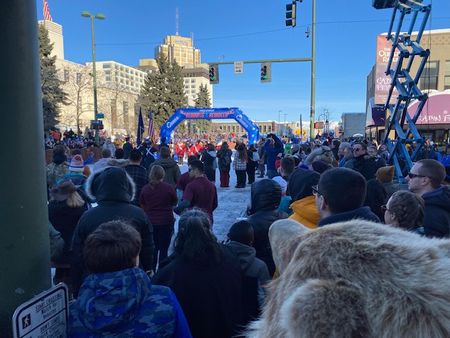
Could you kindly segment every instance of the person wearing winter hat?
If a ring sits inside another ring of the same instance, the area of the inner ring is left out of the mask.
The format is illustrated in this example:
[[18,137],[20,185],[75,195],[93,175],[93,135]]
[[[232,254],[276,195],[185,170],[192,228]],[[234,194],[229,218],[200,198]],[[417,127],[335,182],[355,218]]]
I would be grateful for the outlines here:
[[47,183],[49,190],[56,186],[58,181],[68,172],[68,168],[67,157],[65,153],[65,148],[61,145],[57,145],[53,150],[53,158],[52,163],[48,164],[46,169],[47,173]]
[[316,161],[315,161],[311,164],[312,170],[316,171],[317,173],[321,174],[327,170],[333,168],[331,165],[322,160],[318,160]]
[[292,175],[288,185],[288,191],[293,201],[290,206],[294,213],[289,218],[301,223],[307,227],[312,229],[316,228],[320,219],[320,215],[315,204],[315,198],[313,194],[312,186],[317,185],[319,181],[320,175],[316,171],[300,169],[297,169]]
[[382,184],[387,194],[387,198],[389,199],[392,195],[394,193],[399,190],[400,190],[400,188],[399,184],[393,182],[394,172],[394,166],[387,166],[385,167],[381,167],[377,170],[376,175],[375,174],[377,180]]
[[76,226],[82,214],[88,209],[88,205],[78,192],[74,184],[69,180],[54,187],[50,192],[51,199],[48,205],[48,212],[49,220],[55,229],[60,232],[64,242],[64,246],[62,254],[57,260],[51,261],[55,263],[56,271],[54,280],[55,284],[61,282],[65,282],[71,291],[70,264],[71,257],[70,248]]
[[87,177],[83,175],[84,169],[84,162],[82,156],[79,154],[73,156],[70,162],[69,168],[69,172],[59,181],[58,180],[58,184],[64,181],[71,180],[74,185],[78,188],[83,186],[85,182]]

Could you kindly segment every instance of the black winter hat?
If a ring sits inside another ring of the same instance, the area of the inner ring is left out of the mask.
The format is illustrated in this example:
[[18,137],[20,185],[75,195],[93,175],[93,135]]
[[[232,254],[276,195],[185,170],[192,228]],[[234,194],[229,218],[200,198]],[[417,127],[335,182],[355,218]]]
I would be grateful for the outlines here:
[[312,196],[313,194],[312,190],[312,186],[317,185],[321,176],[317,172],[303,169],[299,168],[299,169],[295,170],[291,176],[289,180],[288,187],[288,193],[291,197],[293,202],[301,199],[308,196]]

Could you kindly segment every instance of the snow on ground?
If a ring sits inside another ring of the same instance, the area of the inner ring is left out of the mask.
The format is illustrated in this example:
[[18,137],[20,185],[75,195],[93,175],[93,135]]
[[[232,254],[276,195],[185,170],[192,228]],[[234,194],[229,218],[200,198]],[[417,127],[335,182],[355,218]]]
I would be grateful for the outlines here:
[[[213,231],[219,241],[225,240],[230,226],[240,217],[245,217],[245,212],[250,202],[250,185],[240,189],[234,188],[236,184],[236,176],[234,170],[230,170],[230,188],[220,188],[219,170],[216,170],[216,184],[218,196],[218,207],[214,212],[213,216],[214,218]],[[182,174],[187,171],[187,164],[183,164],[180,168]]]

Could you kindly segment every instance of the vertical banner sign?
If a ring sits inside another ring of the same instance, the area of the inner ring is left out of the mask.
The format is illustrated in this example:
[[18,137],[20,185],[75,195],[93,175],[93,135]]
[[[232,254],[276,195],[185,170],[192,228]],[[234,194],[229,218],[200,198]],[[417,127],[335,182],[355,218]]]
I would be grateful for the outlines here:
[[244,62],[242,61],[238,61],[234,62],[234,73],[237,74],[242,74],[243,72]]
[[[382,35],[377,35],[377,52],[376,56],[375,83],[375,104],[385,104],[387,99],[388,94],[391,84],[391,77],[385,74],[391,51],[392,47],[392,43],[386,39],[386,36]],[[394,88],[393,96],[392,94],[391,98],[390,103],[393,104],[397,101],[398,91]],[[396,48],[393,60],[393,64],[392,68],[395,68],[395,64],[397,63],[399,54],[398,50]]]
[[13,338],[29,338],[52,337],[66,337],[67,324],[68,318],[68,290],[65,284],[61,283],[56,286],[40,294],[19,306],[14,313],[12,318],[13,334]]

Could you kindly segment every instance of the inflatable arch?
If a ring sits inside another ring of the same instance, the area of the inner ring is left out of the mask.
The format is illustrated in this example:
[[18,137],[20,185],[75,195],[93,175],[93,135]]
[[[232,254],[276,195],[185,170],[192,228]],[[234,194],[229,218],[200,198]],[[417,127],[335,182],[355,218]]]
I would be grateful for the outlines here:
[[178,108],[175,112],[161,127],[160,132],[161,142],[169,143],[172,133],[181,122],[186,119],[235,119],[247,132],[249,144],[255,144],[259,138],[259,127],[252,121],[238,108]]

